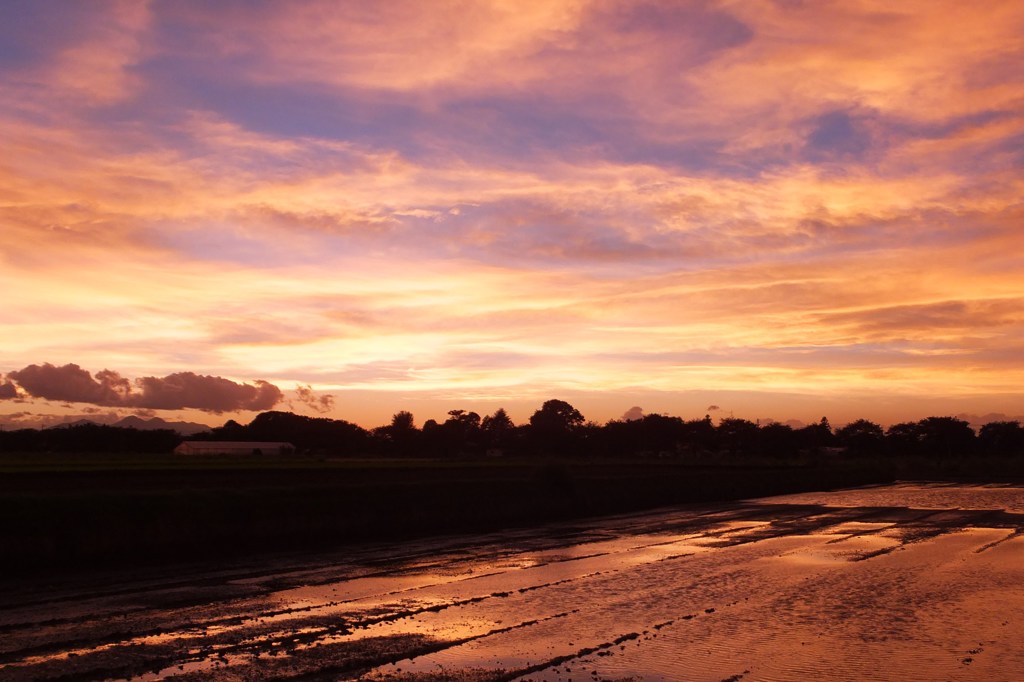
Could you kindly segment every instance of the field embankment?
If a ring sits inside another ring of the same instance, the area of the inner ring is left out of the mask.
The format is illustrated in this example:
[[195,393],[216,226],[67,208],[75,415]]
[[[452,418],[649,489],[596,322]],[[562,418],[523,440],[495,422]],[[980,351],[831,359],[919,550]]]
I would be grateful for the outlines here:
[[669,505],[727,500],[859,485],[903,478],[943,478],[962,480],[994,477],[976,465],[866,460],[791,463],[719,461],[698,463],[669,460],[508,460],[440,461],[436,460],[186,459],[164,456],[4,456],[0,460],[0,544],[4,549],[3,573],[12,575],[29,571],[62,573],[88,567],[128,567],[147,564],[219,560],[285,551],[331,550],[356,541],[398,539],[442,533],[469,533]]
[[158,562],[210,560],[278,551],[331,549],[349,542],[457,532],[472,532],[672,504],[738,498],[825,488],[886,480],[887,473],[869,467],[856,471],[834,468],[754,465],[702,466],[656,461],[485,461],[461,462],[416,460],[336,461],[261,459],[247,460],[76,456],[19,458],[7,455],[0,463],[0,545],[5,549],[4,573],[46,570],[62,572],[88,566],[127,566]]

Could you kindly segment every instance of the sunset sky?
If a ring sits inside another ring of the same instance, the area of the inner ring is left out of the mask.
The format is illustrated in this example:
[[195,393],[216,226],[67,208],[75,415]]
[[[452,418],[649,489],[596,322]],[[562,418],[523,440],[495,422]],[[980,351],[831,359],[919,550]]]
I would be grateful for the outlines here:
[[421,422],[460,408],[487,414],[504,405],[519,423],[549,397],[568,400],[594,422],[617,418],[632,407],[691,418],[713,415],[840,424],[862,416],[885,424],[935,415],[1024,415],[1024,3],[1014,0],[644,2],[623,0],[306,2],[7,0],[0,12],[0,423],[6,428],[68,418],[137,414],[218,424],[274,408],[380,426],[404,408]]

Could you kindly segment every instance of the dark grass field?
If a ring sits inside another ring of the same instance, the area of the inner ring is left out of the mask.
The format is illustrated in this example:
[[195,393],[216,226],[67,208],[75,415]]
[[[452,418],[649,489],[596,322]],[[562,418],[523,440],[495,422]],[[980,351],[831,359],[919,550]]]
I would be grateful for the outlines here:
[[670,505],[736,499],[877,483],[902,478],[966,478],[972,466],[896,464],[892,461],[823,459],[790,462],[715,460],[698,462],[674,460],[434,460],[275,458],[187,458],[159,455],[6,455],[0,456],[0,545],[3,549],[2,576],[61,574],[84,570],[229,560],[279,552],[333,550],[357,541],[402,539],[437,534],[470,533]]

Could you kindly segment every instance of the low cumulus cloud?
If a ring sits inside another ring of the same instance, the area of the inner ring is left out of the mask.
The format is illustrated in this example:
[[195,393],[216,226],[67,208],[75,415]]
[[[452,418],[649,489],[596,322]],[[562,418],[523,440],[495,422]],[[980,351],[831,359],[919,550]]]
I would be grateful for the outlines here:
[[95,378],[88,372],[75,364],[57,367],[48,363],[41,365],[31,365],[8,374],[8,381],[13,380],[29,396],[55,401],[88,403],[100,405],[109,405],[118,404],[122,398],[117,389],[121,387],[122,383],[117,375],[106,370],[99,372]]
[[318,412],[323,413],[329,412],[334,406],[335,396],[331,394],[317,395],[309,384],[305,386],[300,385],[295,388],[295,393],[298,401],[303,404]]
[[269,382],[258,380],[251,384],[242,384],[220,377],[200,375],[190,372],[179,372],[163,378],[144,377],[135,381],[141,393],[132,396],[131,405],[151,409],[180,409],[188,407],[216,413],[243,410],[261,410],[270,409],[283,399],[283,395],[279,388]]
[[622,419],[624,421],[633,421],[642,419],[644,417],[644,413],[642,407],[638,406],[633,406],[623,414]]
[[192,372],[180,372],[161,377],[148,376],[130,380],[113,371],[104,369],[95,375],[75,364],[60,366],[45,363],[41,365],[34,364],[8,374],[8,382],[12,381],[29,397],[73,403],[88,403],[101,406],[137,408],[147,410],[171,410],[191,408],[213,413],[271,409],[284,398],[281,390],[269,382],[258,380],[251,383],[239,383],[220,377],[196,374]]
[[11,381],[6,381],[0,384],[0,400],[14,399],[18,398],[18,393],[15,385]]

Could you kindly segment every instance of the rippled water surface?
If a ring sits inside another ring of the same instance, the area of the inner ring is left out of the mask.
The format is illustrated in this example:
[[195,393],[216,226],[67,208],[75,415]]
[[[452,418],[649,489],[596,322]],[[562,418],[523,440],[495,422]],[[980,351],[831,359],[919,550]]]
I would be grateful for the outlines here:
[[7,595],[0,616],[0,679],[261,680],[265,679],[364,680],[1018,680],[1024,679],[1024,487],[901,484],[834,492],[793,495],[712,506],[678,508],[491,535],[352,549],[340,555],[192,573],[125,577],[85,588],[68,585]]

